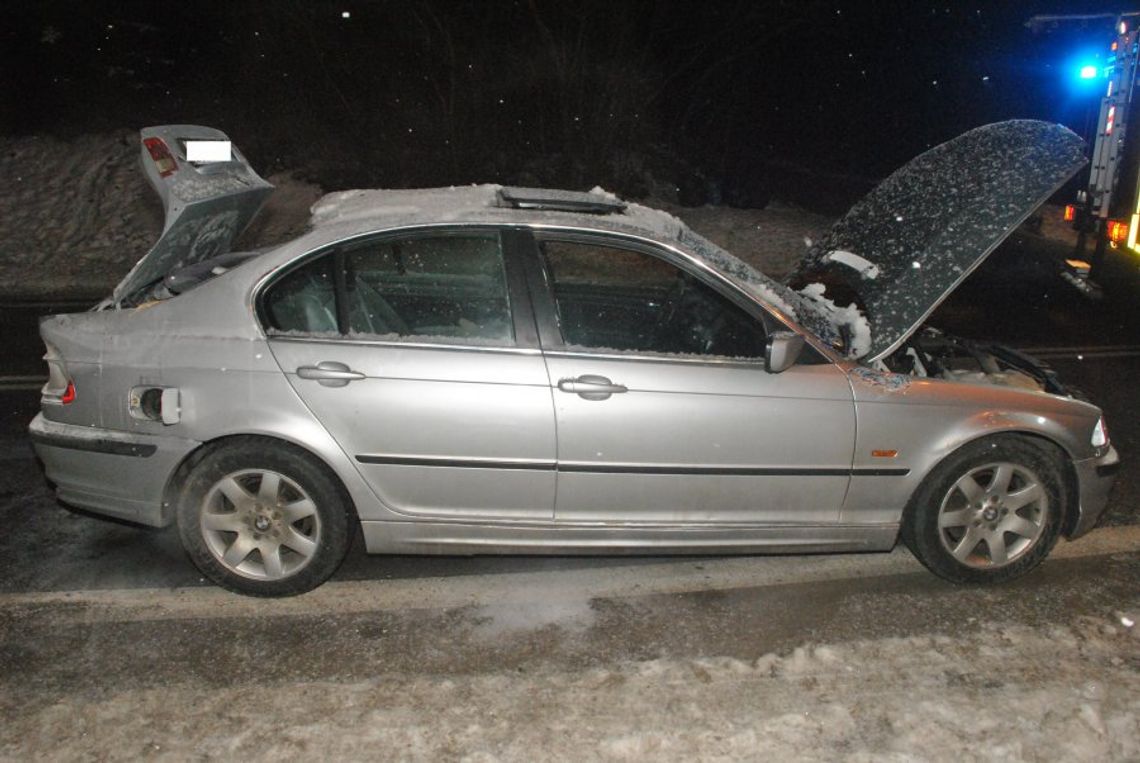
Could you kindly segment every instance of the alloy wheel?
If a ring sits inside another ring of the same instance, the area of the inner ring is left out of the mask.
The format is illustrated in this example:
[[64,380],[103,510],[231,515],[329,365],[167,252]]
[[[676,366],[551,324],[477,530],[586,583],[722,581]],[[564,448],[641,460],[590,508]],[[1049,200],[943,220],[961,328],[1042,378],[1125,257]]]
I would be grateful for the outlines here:
[[228,474],[216,482],[206,494],[201,505],[200,522],[202,536],[210,552],[226,569],[244,577],[259,580],[277,580],[296,574],[312,560],[321,540],[321,524],[316,504],[296,482],[281,473],[263,469],[249,469]]
[[1026,554],[1039,541],[1045,530],[1049,498],[1040,478],[1025,466],[1010,462],[997,462],[975,467],[953,483],[942,500],[938,515],[938,534],[943,547],[960,563],[976,569],[991,569],[1008,565]]

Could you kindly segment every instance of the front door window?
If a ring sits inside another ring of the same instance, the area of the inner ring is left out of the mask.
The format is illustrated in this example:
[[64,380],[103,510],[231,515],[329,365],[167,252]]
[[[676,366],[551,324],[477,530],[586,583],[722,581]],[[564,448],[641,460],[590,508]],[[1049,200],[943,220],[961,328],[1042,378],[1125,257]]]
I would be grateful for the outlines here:
[[542,243],[543,256],[551,280],[562,338],[569,347],[602,351],[610,350],[656,355],[692,355],[752,359],[764,357],[765,333],[760,322],[696,277],[659,258],[637,250],[581,242],[549,241]]

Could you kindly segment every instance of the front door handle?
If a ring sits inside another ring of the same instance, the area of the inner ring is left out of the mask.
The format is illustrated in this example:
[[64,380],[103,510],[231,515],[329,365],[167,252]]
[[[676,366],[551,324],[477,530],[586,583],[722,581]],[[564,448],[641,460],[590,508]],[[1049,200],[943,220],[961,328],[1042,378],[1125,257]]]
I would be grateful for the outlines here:
[[615,393],[624,393],[628,391],[626,386],[614,383],[606,377],[597,375],[583,375],[573,379],[560,379],[557,385],[559,389],[564,392],[577,394],[585,400],[605,400]]
[[303,379],[317,380],[319,384],[329,387],[342,387],[347,385],[350,381],[359,380],[366,378],[365,374],[351,370],[346,364],[332,361],[323,361],[314,366],[302,366],[297,369],[297,376]]

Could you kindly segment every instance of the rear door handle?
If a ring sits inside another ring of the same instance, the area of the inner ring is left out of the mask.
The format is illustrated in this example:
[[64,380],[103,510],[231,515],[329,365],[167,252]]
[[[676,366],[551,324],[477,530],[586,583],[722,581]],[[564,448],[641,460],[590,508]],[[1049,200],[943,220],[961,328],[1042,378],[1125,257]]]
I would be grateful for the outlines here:
[[323,361],[314,366],[302,366],[297,369],[297,376],[303,379],[317,380],[320,385],[331,387],[342,387],[347,385],[350,381],[359,380],[366,378],[365,374],[354,371],[345,364],[332,361]]
[[562,392],[577,394],[585,400],[604,400],[616,393],[624,393],[628,391],[626,386],[614,383],[606,377],[597,375],[583,375],[573,379],[560,379],[557,385]]

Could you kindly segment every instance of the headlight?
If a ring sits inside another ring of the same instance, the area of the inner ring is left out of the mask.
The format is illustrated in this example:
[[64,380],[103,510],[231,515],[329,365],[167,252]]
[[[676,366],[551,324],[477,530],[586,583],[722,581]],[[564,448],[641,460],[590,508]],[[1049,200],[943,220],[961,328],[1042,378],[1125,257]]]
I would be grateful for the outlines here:
[[1100,417],[1097,422],[1092,433],[1091,444],[1094,448],[1100,448],[1106,446],[1109,441],[1107,429],[1103,417]]

